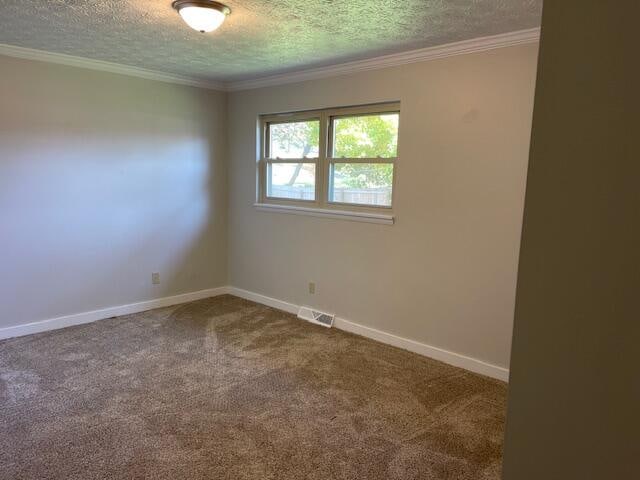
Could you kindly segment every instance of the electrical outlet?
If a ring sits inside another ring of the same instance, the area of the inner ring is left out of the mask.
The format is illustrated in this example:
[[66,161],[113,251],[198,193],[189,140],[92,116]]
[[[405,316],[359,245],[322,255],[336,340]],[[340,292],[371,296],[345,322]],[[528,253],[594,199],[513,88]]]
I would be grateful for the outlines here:
[[315,294],[315,286],[316,288],[315,282],[309,282],[308,289],[310,294]]
[[160,273],[155,272],[153,273],[152,274],[152,284],[156,285],[159,284],[160,284]]

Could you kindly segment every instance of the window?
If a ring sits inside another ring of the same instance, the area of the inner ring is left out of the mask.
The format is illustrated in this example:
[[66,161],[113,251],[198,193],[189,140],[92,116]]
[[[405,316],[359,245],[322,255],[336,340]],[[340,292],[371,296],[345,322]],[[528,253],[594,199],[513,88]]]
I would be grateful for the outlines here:
[[320,122],[319,118],[292,121],[288,122],[271,122],[266,124],[266,197],[271,198],[312,201],[316,201],[316,194],[315,189],[317,164],[319,156]]
[[351,115],[331,117],[330,124],[329,193],[328,202],[359,205],[391,207],[393,182],[394,164],[397,157],[397,144],[399,112],[358,115]]
[[394,177],[398,154],[399,104],[385,104],[380,105],[265,116],[261,117],[261,156],[259,164],[259,203],[264,204],[289,205],[334,210],[378,211],[392,208]]

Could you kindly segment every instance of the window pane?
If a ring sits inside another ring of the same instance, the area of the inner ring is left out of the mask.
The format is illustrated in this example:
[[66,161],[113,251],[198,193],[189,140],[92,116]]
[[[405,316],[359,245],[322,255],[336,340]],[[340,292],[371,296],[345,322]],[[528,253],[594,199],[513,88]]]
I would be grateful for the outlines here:
[[317,158],[319,153],[319,128],[320,124],[319,120],[270,124],[270,150],[270,158],[295,159],[307,157],[312,158]]
[[332,157],[337,158],[375,158],[379,157],[388,158],[397,157],[397,148],[399,113],[394,113],[337,118],[333,119],[333,150]]
[[332,165],[331,172],[329,198],[330,202],[346,203],[377,206],[391,206],[392,194],[393,164],[389,163],[380,164],[362,163],[337,163]]
[[316,165],[313,163],[270,163],[267,167],[267,197],[303,200],[315,200],[315,179]]

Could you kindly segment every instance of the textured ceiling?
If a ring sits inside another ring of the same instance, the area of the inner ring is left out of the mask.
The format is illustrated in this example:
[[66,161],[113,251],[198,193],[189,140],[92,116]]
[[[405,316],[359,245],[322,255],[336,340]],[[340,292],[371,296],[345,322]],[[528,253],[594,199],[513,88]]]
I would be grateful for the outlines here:
[[171,0],[0,0],[0,43],[66,54],[210,80],[240,80],[292,70],[372,57],[378,55],[535,27],[539,26],[542,0],[227,0],[233,12],[219,30],[209,34],[201,34],[190,29],[171,7]]

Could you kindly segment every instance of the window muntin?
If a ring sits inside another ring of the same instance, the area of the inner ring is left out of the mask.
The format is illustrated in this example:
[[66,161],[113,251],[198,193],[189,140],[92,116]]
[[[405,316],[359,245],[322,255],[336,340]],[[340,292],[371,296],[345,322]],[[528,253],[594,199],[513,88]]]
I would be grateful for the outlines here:
[[378,105],[266,116],[261,116],[261,127],[262,155],[259,163],[258,194],[260,202],[287,205],[304,205],[318,208],[345,209],[371,211],[391,208],[398,150],[399,104]]

